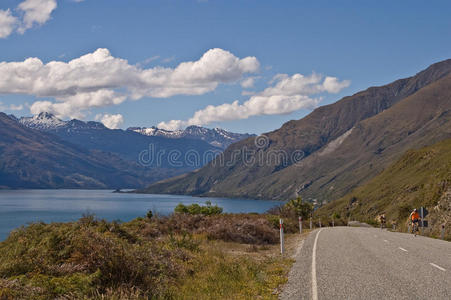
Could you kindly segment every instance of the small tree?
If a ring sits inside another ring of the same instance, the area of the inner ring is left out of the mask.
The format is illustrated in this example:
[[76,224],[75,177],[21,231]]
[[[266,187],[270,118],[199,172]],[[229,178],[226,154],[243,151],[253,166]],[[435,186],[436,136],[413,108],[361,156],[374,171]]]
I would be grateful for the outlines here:
[[309,217],[313,211],[313,206],[312,204],[307,202],[303,202],[301,197],[300,196],[295,199],[290,200],[285,206],[289,209],[294,211],[297,217],[301,216],[305,219]]
[[196,203],[194,203],[192,204],[187,207],[188,211],[188,213],[193,215],[200,214],[202,209],[200,205]]
[[148,219],[152,219],[153,215],[153,214],[152,210],[149,210],[146,215],[146,216]]
[[335,212],[332,214],[332,218],[335,219],[340,219],[341,217],[339,213]]
[[211,205],[211,202],[207,201],[205,206],[199,206],[201,205],[195,203],[190,205],[186,206],[181,203],[176,206],[174,210],[175,213],[185,213],[193,215],[201,214],[204,215],[213,215],[220,214],[223,212],[223,208],[219,207],[216,205]]
[[188,209],[184,204],[180,203],[175,207],[174,212],[177,213],[188,213]]

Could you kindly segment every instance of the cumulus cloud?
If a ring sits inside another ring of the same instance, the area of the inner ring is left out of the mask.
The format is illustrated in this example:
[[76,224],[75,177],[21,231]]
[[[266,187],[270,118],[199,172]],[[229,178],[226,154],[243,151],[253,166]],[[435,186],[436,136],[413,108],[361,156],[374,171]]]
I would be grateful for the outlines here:
[[11,12],[8,8],[8,10],[0,10],[0,38],[5,38],[9,36],[14,30],[18,22],[18,20],[16,17],[12,16]]
[[98,114],[95,119],[100,121],[101,122],[107,127],[111,129],[117,129],[123,124],[124,120],[123,116],[120,114],[113,114],[115,115],[109,114],[103,114],[105,115]]
[[56,9],[57,5],[56,0],[25,0],[18,5],[16,10],[19,14],[19,16],[13,16],[10,9],[4,10],[0,10],[0,38],[5,38],[12,34],[15,30],[21,34],[34,26],[44,25],[51,17],[51,13]]
[[255,77],[248,77],[241,81],[241,86],[244,88],[253,88],[254,86],[255,81]]
[[259,63],[255,57],[238,58],[228,51],[216,48],[209,50],[197,61],[182,62],[175,68],[156,67],[145,69],[135,65],[130,65],[127,60],[113,57],[107,49],[99,49],[93,52],[67,62],[55,61],[44,63],[39,58],[29,58],[21,62],[0,62],[0,94],[27,94],[42,98],[52,98],[57,101],[44,100],[35,102],[31,106],[31,113],[38,113],[44,111],[53,113],[59,117],[80,117],[85,110],[95,107],[101,107],[120,104],[127,99],[136,100],[145,97],[167,98],[176,95],[200,95],[215,90],[220,83],[236,82],[242,78],[244,74],[258,71]]
[[328,76],[324,78],[323,76],[316,74],[305,76],[301,74],[296,74],[289,76],[286,74],[278,74],[268,83],[271,85],[261,92],[252,96],[246,101],[241,104],[237,101],[216,106],[210,105],[194,113],[193,117],[187,120],[172,120],[168,122],[162,122],[157,126],[163,129],[172,130],[180,129],[192,125],[206,125],[213,122],[246,119],[252,116],[263,115],[288,114],[300,109],[306,108],[311,109],[317,106],[321,100],[321,97],[312,98],[311,95],[323,93],[336,93],[350,84],[350,81],[346,80],[340,82],[337,78]]
[[50,18],[52,12],[56,9],[57,5],[56,0],[26,0],[19,4],[17,8],[23,13],[22,23],[18,30],[19,33],[23,34],[26,30],[31,28],[35,25],[41,25],[47,22]]

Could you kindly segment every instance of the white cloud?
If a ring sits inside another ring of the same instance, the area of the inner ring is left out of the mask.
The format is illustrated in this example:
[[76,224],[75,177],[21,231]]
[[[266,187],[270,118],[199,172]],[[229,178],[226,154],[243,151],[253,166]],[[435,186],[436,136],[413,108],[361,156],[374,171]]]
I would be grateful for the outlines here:
[[0,38],[5,38],[9,36],[14,30],[18,22],[18,19],[12,15],[9,9],[7,10],[0,10]]
[[315,74],[309,76],[305,76],[301,74],[295,74],[291,77],[286,74],[277,74],[270,82],[271,86],[259,93],[250,97],[248,100],[241,104],[237,101],[216,106],[210,105],[194,113],[193,117],[187,120],[172,120],[168,122],[162,122],[157,126],[163,129],[172,130],[181,129],[187,126],[194,125],[205,125],[214,122],[235,120],[248,118],[252,116],[263,115],[288,114],[300,109],[307,108],[313,108],[318,105],[321,100],[320,97],[312,98],[309,96],[325,92],[330,93],[336,93],[343,88],[349,86],[350,81],[345,80],[340,83],[336,77],[325,77]]
[[99,120],[107,127],[111,129],[117,129],[123,124],[124,120],[123,116],[120,114],[113,114],[115,115],[107,114],[103,114],[105,115],[98,114],[95,119],[98,120]]
[[255,81],[255,77],[248,77],[241,81],[241,86],[244,88],[253,88],[254,86]]
[[0,38],[5,38],[12,34],[16,30],[21,34],[36,25],[44,25],[50,18],[52,12],[56,9],[57,5],[56,0],[26,0],[17,5],[17,10],[20,16],[13,16],[10,9],[4,10],[0,10]]
[[52,11],[56,9],[57,5],[56,0],[26,0],[19,4],[17,8],[23,13],[22,23],[20,27],[18,28],[18,32],[22,34],[27,30],[31,28],[35,25],[41,25],[47,22],[50,19]]
[[18,105],[11,104],[9,107],[10,110],[16,111],[20,111],[24,109],[24,106],[22,104]]
[[167,63],[171,62],[175,60],[175,56],[170,56],[172,57],[168,57],[163,59],[162,60],[163,63]]
[[44,63],[39,58],[29,58],[21,62],[0,62],[0,94],[27,94],[42,98],[54,98],[57,102],[52,102],[48,100],[34,102],[31,107],[31,113],[37,113],[44,111],[52,112],[59,117],[80,117],[84,110],[95,107],[101,107],[120,104],[127,99],[136,100],[145,97],[167,98],[176,95],[200,95],[215,90],[220,83],[236,82],[246,74],[258,71],[260,62],[254,57],[239,58],[227,51],[216,48],[207,51],[199,60],[180,63],[177,67],[173,68],[156,67],[145,69],[129,64],[127,60],[113,57],[107,49],[99,49],[93,52],[67,62],[55,61]]
[[23,110],[24,106],[22,105],[16,105],[12,104],[8,105],[2,104],[4,103],[0,101],[0,111],[19,111]]
[[150,57],[142,61],[137,63],[137,67],[143,67],[151,62],[159,59],[160,57],[159,55],[155,55],[155,56]]
[[344,88],[348,87],[350,85],[350,81],[346,80],[339,82],[337,78],[335,77],[326,77],[323,84],[325,90],[330,93],[337,93],[339,92]]

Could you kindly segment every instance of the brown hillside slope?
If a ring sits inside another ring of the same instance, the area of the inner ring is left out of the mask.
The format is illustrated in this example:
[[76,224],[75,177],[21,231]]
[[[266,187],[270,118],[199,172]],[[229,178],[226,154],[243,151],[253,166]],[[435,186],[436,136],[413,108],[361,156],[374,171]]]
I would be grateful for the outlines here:
[[427,217],[432,229],[432,234],[439,236],[441,224],[446,224],[446,236],[451,240],[451,138],[434,145],[417,150],[409,150],[395,163],[367,183],[358,187],[345,196],[319,209],[316,214],[325,218],[337,212],[341,217],[354,219],[362,221],[373,220],[380,214],[385,213],[388,221],[394,220],[404,228],[408,216],[413,208],[426,207],[430,213]]
[[[161,193],[174,193],[217,196],[283,199],[295,196],[298,191],[305,197],[329,200],[343,195],[363,179],[373,176],[382,169],[378,165],[372,165],[372,170],[359,173],[362,165],[365,161],[352,161],[353,157],[366,151],[374,152],[372,144],[368,143],[369,148],[359,144],[346,148],[343,159],[337,156],[341,152],[328,146],[352,128],[352,132],[345,140],[358,140],[359,132],[363,134],[364,129],[369,135],[372,129],[365,127],[365,121],[385,111],[389,111],[392,106],[414,94],[423,88],[444,78],[451,72],[451,60],[435,64],[411,78],[398,80],[391,84],[381,87],[372,88],[341,100],[331,105],[320,107],[303,119],[286,123],[280,129],[267,134],[269,141],[265,147],[257,147],[252,138],[232,145],[224,153],[224,163],[216,161],[196,172],[152,185],[144,192]],[[268,164],[246,164],[242,149],[254,150],[263,155],[283,149],[291,159],[293,151],[302,151],[306,157],[299,163],[289,159],[283,163],[272,161]],[[377,155],[384,156],[382,148]],[[346,182],[350,177],[359,179]],[[361,159],[368,160],[368,156]],[[338,148],[343,148],[344,143]]]
[[[290,182],[295,184],[294,188],[298,187],[298,191],[306,198],[315,198],[327,202],[341,197],[352,189],[378,174],[387,166],[401,156],[405,151],[433,144],[441,140],[451,137],[451,76],[448,76],[426,87],[383,112],[356,125],[349,134],[335,150],[328,152],[327,147],[302,161],[296,165],[288,168],[272,179],[277,180],[280,186],[289,186]],[[279,190],[286,198],[292,196]],[[306,182],[310,185],[302,190]],[[292,189],[293,194],[296,189]]]

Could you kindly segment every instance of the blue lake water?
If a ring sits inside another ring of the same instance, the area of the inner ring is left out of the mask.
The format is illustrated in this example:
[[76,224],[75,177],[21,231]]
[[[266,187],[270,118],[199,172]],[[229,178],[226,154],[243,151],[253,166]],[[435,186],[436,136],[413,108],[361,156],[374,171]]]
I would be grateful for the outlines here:
[[188,196],[170,195],[135,194],[114,193],[110,190],[0,190],[0,241],[5,239],[11,230],[31,222],[65,222],[77,220],[85,213],[93,213],[99,218],[103,218],[110,221],[115,220],[128,221],[140,216],[144,216],[148,210],[164,215],[170,214],[178,203],[189,204],[194,203],[203,204],[208,200],[217,205],[224,208],[224,212],[228,213],[253,212],[261,213],[266,211],[270,208],[281,204],[281,202],[260,200],[216,198],[200,198]]

